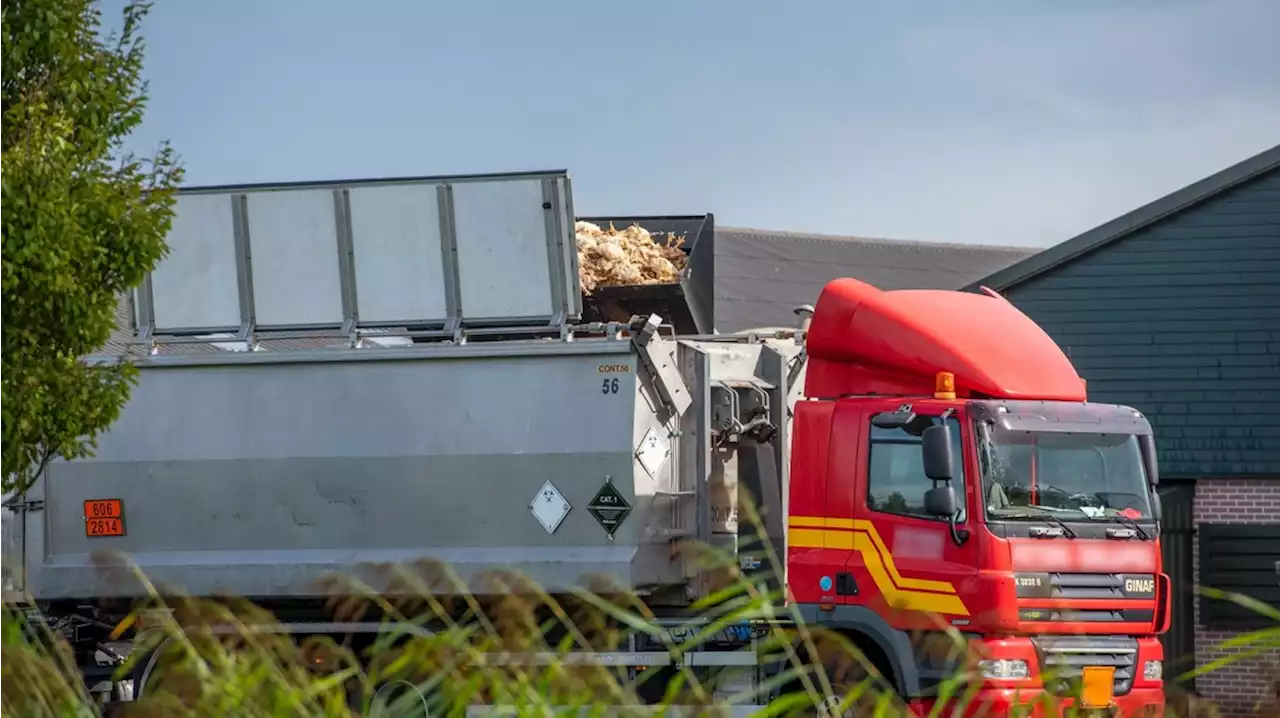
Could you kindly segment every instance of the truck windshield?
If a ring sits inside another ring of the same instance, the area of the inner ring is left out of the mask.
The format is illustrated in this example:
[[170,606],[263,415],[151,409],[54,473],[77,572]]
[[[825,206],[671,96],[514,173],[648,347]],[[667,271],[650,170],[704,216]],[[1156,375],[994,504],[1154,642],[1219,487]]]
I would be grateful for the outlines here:
[[1061,519],[1099,519],[1119,516],[1128,519],[1148,518],[1152,516],[1144,466],[1138,436],[1128,434],[1011,431],[985,423],[979,429],[984,504],[989,519],[1033,519],[1049,514]]

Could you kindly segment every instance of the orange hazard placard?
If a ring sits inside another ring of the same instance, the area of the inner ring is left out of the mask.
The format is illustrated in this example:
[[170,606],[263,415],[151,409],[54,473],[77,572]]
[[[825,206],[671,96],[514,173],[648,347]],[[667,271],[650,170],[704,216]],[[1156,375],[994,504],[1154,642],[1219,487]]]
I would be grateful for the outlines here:
[[123,502],[119,499],[97,499],[84,501],[84,510],[86,537],[122,536],[125,534],[123,514]]
[[86,523],[86,536],[93,537],[100,537],[123,536],[125,533],[123,520],[118,518],[110,518],[106,519],[89,519]]
[[123,514],[123,508],[122,501],[118,499],[97,499],[84,501],[84,514],[86,519],[90,519],[121,518]]

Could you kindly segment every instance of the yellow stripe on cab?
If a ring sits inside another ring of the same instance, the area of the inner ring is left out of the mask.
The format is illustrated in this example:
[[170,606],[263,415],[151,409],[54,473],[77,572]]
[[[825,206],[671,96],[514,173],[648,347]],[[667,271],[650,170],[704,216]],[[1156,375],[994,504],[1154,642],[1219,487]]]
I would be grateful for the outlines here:
[[857,551],[873,581],[888,603],[897,608],[952,615],[969,615],[969,611],[950,582],[904,577],[900,574],[890,553],[872,523],[865,520],[804,516],[796,516],[789,519],[788,545],[799,548],[813,548]]

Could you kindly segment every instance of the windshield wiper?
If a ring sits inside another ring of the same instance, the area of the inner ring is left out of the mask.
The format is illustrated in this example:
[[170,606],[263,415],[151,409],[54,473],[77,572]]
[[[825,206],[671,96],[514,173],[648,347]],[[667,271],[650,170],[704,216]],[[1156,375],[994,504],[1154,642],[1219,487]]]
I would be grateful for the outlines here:
[[[1043,510],[1039,513],[1034,513],[1020,512],[1008,515],[1002,515],[1001,518],[1025,519],[1039,520],[1043,519],[1056,524],[1061,528],[1066,536],[1072,539],[1076,538],[1076,534],[1068,525],[1055,515]],[[1033,506],[1029,506],[1026,508],[1040,508]]]
[[1149,534],[1134,520],[1122,514],[1117,514],[1102,517],[1109,521],[1113,520],[1118,521],[1134,531],[1143,540],[1151,540]]
[[1063,529],[1064,533],[1067,537],[1072,539],[1076,538],[1076,534],[1067,524],[1054,514],[1045,512],[1044,517],[1055,523]]

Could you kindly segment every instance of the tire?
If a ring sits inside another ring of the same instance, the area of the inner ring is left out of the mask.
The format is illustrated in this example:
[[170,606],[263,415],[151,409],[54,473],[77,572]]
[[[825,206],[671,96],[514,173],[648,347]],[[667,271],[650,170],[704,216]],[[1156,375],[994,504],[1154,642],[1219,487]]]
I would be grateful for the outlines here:
[[430,705],[430,697],[421,689],[408,681],[400,680],[382,683],[375,691],[370,701],[368,718],[429,718],[434,715]]
[[153,678],[160,656],[165,648],[169,643],[169,638],[160,644],[156,646],[134,663],[131,673],[131,701],[137,701],[142,698]]
[[[905,708],[892,685],[884,656],[874,645],[850,637],[862,653],[861,657],[849,653],[846,648],[833,640],[815,641],[819,660],[811,663],[813,672],[811,679],[818,690],[822,691],[822,679],[815,672],[819,670],[823,671],[831,687],[831,693],[820,698],[812,708],[810,715],[826,718],[862,718],[875,715],[878,707],[882,706],[889,709],[889,715],[901,714]],[[855,700],[841,709],[841,705],[854,690],[860,693]]]

